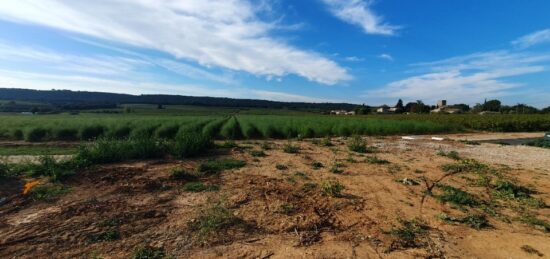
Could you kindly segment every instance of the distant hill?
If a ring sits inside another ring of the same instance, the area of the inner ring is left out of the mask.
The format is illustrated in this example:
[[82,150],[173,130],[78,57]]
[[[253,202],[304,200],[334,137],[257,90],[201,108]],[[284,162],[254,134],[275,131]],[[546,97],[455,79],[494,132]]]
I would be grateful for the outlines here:
[[279,108],[298,109],[335,110],[339,109],[348,110],[353,110],[361,105],[345,103],[318,103],[296,102],[283,102],[263,100],[226,98],[214,97],[201,97],[174,95],[137,95],[110,93],[81,91],[59,90],[39,90],[8,88],[0,88],[0,100],[29,101],[48,103],[65,110],[76,109],[88,109],[111,108],[121,104],[137,104],[186,105],[222,107],[264,108],[281,109]]

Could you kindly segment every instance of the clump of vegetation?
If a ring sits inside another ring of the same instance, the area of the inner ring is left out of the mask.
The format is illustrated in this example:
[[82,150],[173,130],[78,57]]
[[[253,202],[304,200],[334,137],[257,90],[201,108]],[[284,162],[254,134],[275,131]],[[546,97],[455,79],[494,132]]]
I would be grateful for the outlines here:
[[140,247],[135,250],[132,256],[132,259],[162,259],[166,257],[166,255],[163,249],[161,248],[154,247],[148,246],[143,246],[145,247]]
[[488,169],[488,166],[477,161],[472,159],[463,159],[456,163],[452,164],[446,164],[442,166],[442,170],[447,173],[450,174],[469,172],[483,172],[483,171]]
[[283,146],[283,151],[286,153],[295,154],[299,152],[300,148],[300,147],[289,142]]
[[285,165],[281,164],[276,164],[276,169],[279,170],[286,170],[289,168]]
[[283,203],[279,208],[277,212],[283,214],[287,215],[291,215],[297,211],[297,209],[295,205],[290,203]]
[[396,245],[403,248],[413,248],[421,246],[421,242],[419,239],[420,236],[426,233],[429,228],[426,224],[417,219],[410,220],[399,220],[400,226],[395,226],[391,229],[389,233],[397,239]]
[[198,171],[207,175],[210,174],[215,174],[225,170],[228,170],[240,168],[245,166],[246,162],[241,160],[229,159],[220,159],[218,160],[208,160],[201,163],[198,167]]
[[464,224],[470,227],[478,230],[489,227],[490,226],[486,216],[481,214],[470,214],[464,217],[460,218],[458,218],[452,217],[444,213],[438,215],[438,218],[446,222],[453,223],[457,223]]
[[217,191],[221,188],[217,185],[212,184],[210,185],[206,185],[201,182],[188,182],[190,183],[186,183],[183,187],[183,190],[187,192],[206,192]]
[[0,161],[0,179],[10,177],[12,176],[12,171],[10,167],[7,163]]
[[348,147],[350,151],[352,151],[360,153],[367,153],[367,145],[363,138],[362,137],[358,135],[354,135],[348,143]]
[[321,191],[322,191],[324,195],[326,195],[334,197],[340,197],[342,191],[346,188],[341,183],[334,179],[329,179],[327,180],[323,180],[320,185]]
[[180,134],[176,137],[175,142],[172,148],[172,154],[179,158],[185,158],[189,157],[196,156],[203,153],[214,146],[213,142],[211,138],[207,135],[199,133],[189,132],[184,133]]
[[388,164],[391,163],[387,160],[377,158],[379,157],[374,156],[370,156],[366,158],[366,162],[370,164]]
[[227,140],[223,142],[220,146],[220,147],[225,148],[234,148],[238,147],[238,144],[233,140]]
[[88,239],[90,241],[88,242],[95,243],[105,241],[112,241],[120,239],[121,235],[119,231],[115,229],[109,229],[109,230],[96,234],[91,235]]
[[265,141],[260,144],[260,148],[263,150],[271,150],[271,144],[268,142]]
[[334,162],[329,171],[332,173],[336,174],[340,174],[343,173],[343,169],[340,168],[344,165],[338,162]]
[[224,205],[222,201],[220,201],[200,212],[200,213],[197,219],[189,225],[191,229],[198,232],[199,236],[204,236],[222,230],[227,229],[241,222],[238,218],[234,216],[232,212]]
[[442,190],[442,194],[434,196],[440,201],[446,203],[451,203],[455,205],[462,206],[464,205],[472,207],[479,205],[480,201],[478,200],[471,194],[458,188],[446,185],[437,185]]
[[50,132],[46,129],[39,127],[35,127],[37,128],[33,128],[28,131],[26,137],[25,136],[26,141],[31,142],[37,142],[44,141],[49,133]]
[[260,150],[252,150],[249,152],[251,156],[256,157],[265,157],[266,155],[266,153],[264,151]]
[[460,142],[461,142],[468,145],[479,145],[482,144],[478,141],[466,140],[460,140]]
[[165,156],[167,148],[164,143],[150,138],[144,138],[120,140],[102,138],[94,142],[85,146],[82,146],[75,157],[75,161],[79,161],[85,164],[102,164],[118,162],[133,159],[144,159],[159,158]]
[[51,156],[40,156],[38,164],[29,164],[26,169],[30,171],[30,175],[35,177],[42,176],[49,177],[51,181],[55,181],[54,182],[62,180],[65,177],[73,173],[73,167],[72,161],[62,162],[58,162]]
[[539,219],[533,216],[529,215],[526,215],[521,218],[521,221],[536,228],[537,229],[542,230],[540,231],[550,232],[550,222],[545,220]]
[[311,165],[314,170],[318,170],[324,167],[322,163],[320,162],[313,162]]
[[315,190],[317,188],[317,184],[309,182],[310,183],[304,183],[306,184],[302,185],[301,190],[305,192],[309,192]]
[[498,181],[494,187],[494,193],[499,197],[509,199],[522,199],[529,198],[533,191],[526,187],[520,186],[508,181]]
[[105,127],[100,125],[91,125],[83,127],[80,133],[80,138],[83,140],[92,140],[96,139],[100,137],[104,134],[105,130]]
[[323,146],[328,147],[334,146],[334,144],[333,144],[331,139],[330,136],[327,136],[321,140],[319,144],[319,145]]
[[295,172],[294,175],[295,176],[305,180],[309,180],[310,179],[305,173],[301,172]]
[[437,154],[441,156],[447,157],[455,160],[461,160],[460,156],[459,156],[458,152],[454,151],[451,151],[447,153],[442,150],[440,150]]
[[539,139],[532,141],[526,144],[529,146],[539,147],[544,148],[550,148],[550,139],[546,138],[543,138]]
[[194,181],[198,180],[200,176],[199,175],[198,173],[186,170],[182,168],[175,168],[170,172],[170,176],[172,179],[179,180]]
[[50,184],[46,185],[36,186],[29,191],[29,195],[33,200],[38,201],[47,201],[52,200],[71,191],[71,189],[62,185],[52,184]]

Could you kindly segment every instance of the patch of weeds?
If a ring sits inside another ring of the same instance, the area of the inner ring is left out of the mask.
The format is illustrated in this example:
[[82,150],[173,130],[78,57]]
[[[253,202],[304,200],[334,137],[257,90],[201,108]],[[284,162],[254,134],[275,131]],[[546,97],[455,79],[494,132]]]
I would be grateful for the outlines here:
[[72,165],[68,162],[61,162],[63,163],[58,162],[51,156],[39,156],[39,163],[34,165],[30,165],[30,175],[35,177],[40,176],[44,176],[49,177],[52,181],[56,182],[61,180],[65,177],[73,173],[72,169]]
[[482,144],[478,141],[466,140],[460,140],[460,142],[461,142],[468,145],[479,145]]
[[240,146],[234,141],[232,140],[227,140],[224,142],[220,145],[218,145],[222,148],[235,148]]
[[8,164],[0,161],[0,179],[5,178],[12,177],[13,175],[12,170]]
[[350,155],[349,155],[346,160],[347,162],[352,163],[356,163],[359,162],[355,159]]
[[528,143],[525,145],[531,146],[545,148],[550,148],[550,139],[548,138],[542,138]]
[[225,170],[228,170],[240,168],[245,166],[246,162],[241,160],[229,159],[221,159],[219,160],[208,160],[203,162],[199,165],[197,170],[202,173],[209,174],[215,174]]
[[175,168],[170,172],[170,176],[172,179],[179,180],[191,181],[195,181],[199,179],[199,174],[195,172],[191,172],[186,170],[187,169],[179,168]]
[[143,246],[145,247],[140,247],[135,250],[132,256],[132,259],[162,259],[166,257],[166,252],[165,254],[164,249],[156,247],[148,246]]
[[281,205],[277,211],[279,213],[287,215],[291,215],[297,211],[297,209],[295,205],[290,203],[285,203]]
[[550,222],[549,222],[545,220],[539,219],[533,216],[529,215],[524,215],[520,220],[524,223],[530,225],[539,230],[547,232],[550,232]]
[[317,170],[318,170],[324,167],[322,163],[320,162],[314,162],[311,164],[312,168],[312,169]]
[[458,188],[446,185],[437,185],[442,190],[442,194],[434,196],[439,200],[444,203],[451,203],[455,205],[462,206],[464,205],[472,207],[479,205],[481,202],[478,200],[471,194]]
[[450,158],[454,160],[461,160],[460,156],[459,156],[458,152],[454,151],[451,151],[447,153],[442,150],[441,150],[436,153],[440,156],[442,156]]
[[285,165],[281,164],[276,164],[276,166],[275,166],[277,170],[286,170],[289,168]]
[[94,243],[105,241],[112,241],[120,239],[121,235],[119,231],[115,229],[110,229],[106,231],[98,234],[96,234],[90,235],[88,239],[89,242]]
[[283,150],[285,153],[294,154],[299,153],[300,147],[289,142],[283,146]]
[[70,188],[60,185],[43,185],[41,186],[37,186],[31,189],[29,193],[30,196],[33,200],[38,201],[52,200],[60,196],[70,192],[71,190]]
[[286,178],[287,182],[291,184],[291,185],[295,185],[296,183],[296,179],[292,176]]
[[362,137],[358,135],[354,135],[348,143],[348,147],[350,151],[361,153],[366,153],[367,151],[367,145],[363,138]]
[[397,239],[393,245],[398,247],[405,248],[413,248],[417,247],[422,246],[421,242],[419,239],[420,236],[426,233],[429,228],[426,224],[417,219],[407,220],[403,220],[399,219],[400,226],[395,226],[390,230],[389,234]]
[[533,191],[526,187],[520,186],[508,181],[500,181],[496,183],[497,184],[493,187],[494,189],[494,193],[497,197],[507,199],[522,199],[529,198]]
[[309,180],[310,179],[305,173],[301,172],[295,172],[294,175],[295,176],[305,180]]
[[373,156],[368,156],[365,161],[370,164],[389,164],[391,163],[387,160],[377,158],[379,157]]
[[208,192],[217,191],[221,188],[217,185],[211,184],[210,185],[206,185],[201,182],[188,182],[190,183],[186,183],[183,187],[183,190],[187,192]]
[[252,150],[249,152],[251,156],[256,157],[265,157],[266,155],[266,153],[264,151],[260,150]]
[[462,159],[464,160],[460,160],[458,163],[450,164],[446,164],[442,166],[442,170],[447,173],[450,174],[460,173],[467,172],[482,172],[488,169],[488,166],[477,161],[472,159]]
[[271,144],[268,142],[263,142],[260,144],[260,148],[263,150],[271,150],[272,148],[271,149]]
[[305,192],[309,192],[315,190],[317,188],[317,184],[313,183],[304,183],[306,184],[302,185],[301,190]]
[[334,197],[340,197],[342,192],[345,188],[341,183],[334,179],[330,179],[326,180],[323,180],[320,185],[321,190],[324,195],[326,195]]
[[331,173],[338,174],[342,174],[344,171],[340,168],[343,167],[343,164],[336,162],[334,163],[333,164],[329,170]]
[[481,214],[470,214],[464,217],[460,218],[458,218],[452,217],[444,213],[442,213],[437,216],[439,219],[444,221],[448,223],[457,223],[464,224],[470,227],[478,230],[489,227],[490,226],[486,216]]
[[217,233],[218,231],[227,229],[231,227],[240,223],[240,219],[234,216],[231,210],[230,210],[224,205],[222,201],[218,201],[209,207],[201,211],[198,217],[195,221],[189,223],[190,230],[196,231],[198,235],[203,237],[211,233]]
[[333,144],[331,139],[330,136],[328,136],[324,138],[320,141],[319,145],[321,146],[330,147],[335,145]]

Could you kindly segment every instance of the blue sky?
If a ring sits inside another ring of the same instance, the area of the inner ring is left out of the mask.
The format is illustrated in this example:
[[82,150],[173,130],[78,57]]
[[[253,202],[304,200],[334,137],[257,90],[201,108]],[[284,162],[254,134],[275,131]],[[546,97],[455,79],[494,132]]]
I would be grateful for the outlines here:
[[488,98],[498,98],[509,104],[526,103],[539,107],[550,106],[550,0],[463,0],[459,1],[443,0],[404,1],[400,0],[254,0],[98,0],[94,1],[66,0],[19,0],[0,2],[0,87],[44,89],[63,89],[145,94],[153,93],[264,99],[284,101],[337,102],[365,103],[370,105],[391,104],[402,98],[405,102],[419,100],[429,104],[443,98],[452,103],[474,104]]

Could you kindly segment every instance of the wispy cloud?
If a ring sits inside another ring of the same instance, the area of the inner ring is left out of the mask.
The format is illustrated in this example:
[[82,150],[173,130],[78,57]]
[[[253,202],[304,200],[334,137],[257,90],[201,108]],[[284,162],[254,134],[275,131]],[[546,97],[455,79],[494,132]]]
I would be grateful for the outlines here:
[[28,23],[41,25],[107,40],[140,47],[153,49],[168,53],[176,57],[194,61],[203,66],[213,66],[238,71],[242,71],[256,75],[281,77],[290,74],[294,74],[315,82],[331,85],[351,79],[346,69],[318,53],[297,48],[271,36],[271,32],[279,27],[276,22],[263,21],[257,14],[258,10],[247,0],[215,0],[211,1],[195,0],[178,1],[160,0],[75,1],[71,0],[22,0],[0,2],[0,19],[21,23]]
[[384,53],[382,55],[381,53],[378,57],[378,58],[383,59],[389,61],[394,61],[394,59],[390,54]]
[[392,82],[379,89],[365,92],[364,97],[370,100],[380,102],[393,101],[398,98],[402,98],[410,100],[423,100],[429,103],[433,103],[440,99],[447,99],[455,103],[462,102],[470,104],[481,101],[485,98],[494,98],[508,95],[525,85],[507,80],[512,77],[546,71],[546,67],[550,61],[550,54],[519,53],[502,50],[503,51],[485,52],[451,58],[433,62],[413,64],[416,69],[426,71],[422,74],[406,78],[402,80]]
[[366,59],[354,56],[348,56],[350,57],[345,57],[345,60],[351,62],[360,62],[365,60]]
[[541,44],[550,43],[550,29],[544,29],[546,30],[541,30],[521,37],[513,41],[512,40],[512,44],[518,47],[523,48],[527,48],[536,45]]
[[255,90],[251,93],[256,96],[256,98],[269,100],[289,102],[310,102],[319,103],[334,102],[334,100],[312,97],[300,95],[292,94],[281,92],[268,91],[260,90]]
[[388,24],[384,21],[383,17],[376,14],[371,10],[371,1],[365,0],[322,0],[328,7],[331,13],[342,21],[361,27],[365,33],[370,34],[391,35],[395,35],[397,31],[400,27]]

